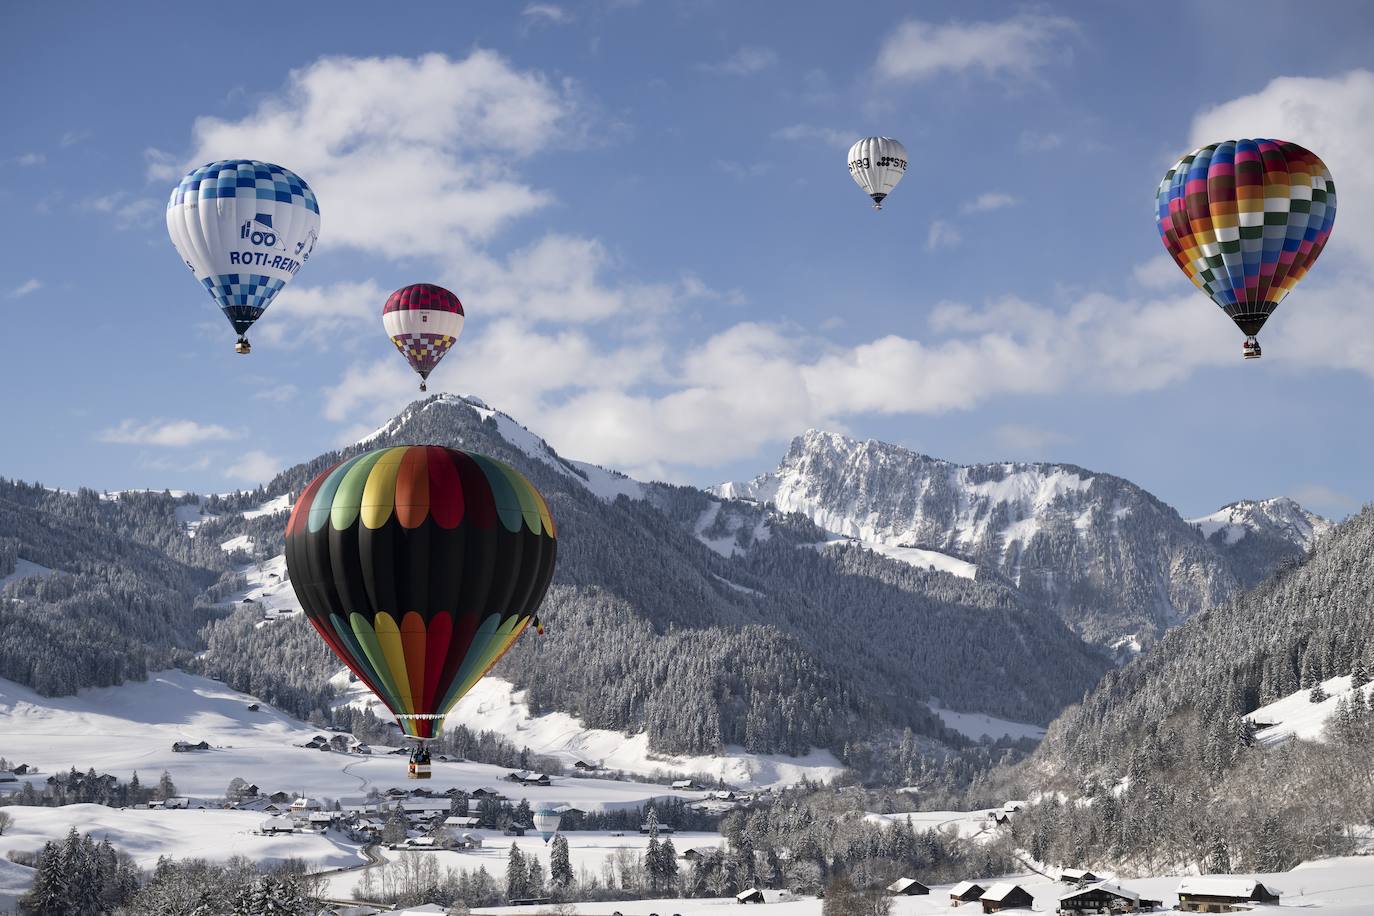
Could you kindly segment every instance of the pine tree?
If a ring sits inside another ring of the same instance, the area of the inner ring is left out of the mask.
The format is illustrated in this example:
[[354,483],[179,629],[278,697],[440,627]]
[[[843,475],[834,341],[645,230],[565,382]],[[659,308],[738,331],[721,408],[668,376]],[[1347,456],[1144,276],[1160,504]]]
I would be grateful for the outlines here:
[[67,911],[68,889],[65,879],[59,868],[57,843],[50,841],[44,845],[37,858],[33,887],[20,900],[22,907],[38,916],[63,916]]
[[165,800],[176,796],[177,792],[175,785],[168,771],[164,770],[160,777],[157,792],[160,799]]
[[1364,686],[1370,682],[1370,677],[1367,668],[1362,660],[1357,660],[1355,663],[1350,675],[1352,688],[1359,688]]
[[1286,837],[1283,832],[1277,817],[1270,815],[1264,819],[1257,842],[1256,871],[1272,873],[1286,871],[1291,867],[1293,858]]
[[525,892],[530,897],[543,897],[545,893],[545,883],[542,865],[539,859],[535,856],[529,856],[528,863]]
[[1328,693],[1324,690],[1321,682],[1315,682],[1308,694],[1309,702],[1314,704],[1323,702],[1330,698]]
[[567,839],[559,833],[552,839],[550,858],[550,881],[555,890],[564,891],[573,884],[574,874],[570,859],[570,853]]
[[525,892],[528,878],[528,872],[523,857],[515,843],[512,843],[509,851],[506,879],[506,895],[508,901],[523,898],[527,896]]
[[1213,836],[1210,846],[1205,871],[1210,874],[1230,874],[1231,866],[1229,849],[1224,837],[1221,833],[1217,832]]

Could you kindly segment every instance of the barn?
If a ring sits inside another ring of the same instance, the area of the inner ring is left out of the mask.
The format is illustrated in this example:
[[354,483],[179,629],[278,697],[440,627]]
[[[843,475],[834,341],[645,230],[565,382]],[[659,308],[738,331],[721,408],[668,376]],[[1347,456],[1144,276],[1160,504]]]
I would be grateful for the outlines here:
[[758,888],[749,888],[736,895],[736,901],[740,904],[761,904],[765,902],[764,894]]
[[887,893],[892,896],[913,896],[930,894],[929,887],[912,878],[901,878],[886,887]]
[[956,907],[963,903],[978,901],[984,893],[984,889],[981,885],[968,881],[963,881],[951,888],[950,895],[950,907]]
[[1253,903],[1279,903],[1280,893],[1253,879],[1227,876],[1206,876],[1186,879],[1179,883],[1177,892],[1179,899],[1178,909],[1183,912],[1224,913],[1250,910]]
[[1064,914],[1082,914],[1151,912],[1162,906],[1162,901],[1143,899],[1135,891],[1105,882],[1099,882],[1072,890],[1059,897],[1059,913]]
[[1020,884],[1004,883],[995,884],[984,892],[980,899],[984,914],[994,913],[1012,909],[1031,908],[1034,902],[1033,898]]

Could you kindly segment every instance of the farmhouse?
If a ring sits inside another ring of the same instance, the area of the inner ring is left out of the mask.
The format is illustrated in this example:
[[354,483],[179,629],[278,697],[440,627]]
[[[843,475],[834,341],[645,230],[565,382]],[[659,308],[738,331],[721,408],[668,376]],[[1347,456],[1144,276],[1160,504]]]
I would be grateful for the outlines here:
[[1023,888],[1017,884],[1003,882],[995,884],[984,892],[980,899],[984,913],[988,914],[1013,909],[1032,908],[1034,901],[1033,897]]
[[1077,884],[1088,884],[1100,882],[1106,880],[1106,876],[1099,876],[1088,870],[1072,868],[1066,868],[1061,871],[1059,879],[1062,883]]
[[950,895],[950,906],[956,907],[963,903],[978,901],[984,893],[984,889],[981,885],[968,881],[963,881],[951,888]]
[[700,789],[691,779],[674,780],[670,786],[672,789],[690,791]]
[[894,896],[913,896],[929,894],[929,887],[912,878],[901,878],[888,885],[886,889],[888,894]]
[[735,895],[736,903],[743,904],[760,904],[765,903],[764,895],[761,890],[754,888],[749,888]]
[[601,769],[600,765],[579,760],[574,763],[574,769],[584,772],[593,772]]
[[1278,903],[1281,897],[1278,892],[1253,879],[1224,876],[1208,876],[1184,879],[1180,882],[1177,892],[1179,899],[1178,910],[1186,912],[1221,913],[1249,910],[1252,903]]
[[695,862],[706,858],[719,851],[719,847],[710,846],[688,848],[682,855],[684,860],[690,862]]
[[210,745],[203,740],[197,743],[193,743],[186,741],[177,741],[172,744],[172,751],[180,753],[201,750],[210,750]]
[[1082,914],[1151,912],[1162,906],[1162,901],[1143,899],[1135,891],[1105,882],[1099,882],[1072,890],[1059,897],[1059,913],[1064,914]]
[[264,820],[260,825],[260,832],[264,834],[271,835],[295,832],[295,824],[289,817],[276,816]]
[[508,774],[505,778],[509,781],[518,783],[525,786],[534,785],[546,787],[551,785],[550,777],[546,774],[540,773],[535,773],[528,771],[520,771]]

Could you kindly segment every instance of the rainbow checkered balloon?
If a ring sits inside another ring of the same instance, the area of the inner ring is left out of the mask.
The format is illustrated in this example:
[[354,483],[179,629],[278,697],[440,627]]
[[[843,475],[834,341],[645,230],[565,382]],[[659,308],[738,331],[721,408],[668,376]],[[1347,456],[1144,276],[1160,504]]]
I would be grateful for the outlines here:
[[1294,143],[1273,139],[1241,139],[1213,143],[1187,154],[1167,171],[1156,193],[1156,220],[1163,244],[1185,274],[1252,338],[1264,323],[1321,254],[1330,236],[1336,212],[1336,191],[1329,171],[1317,155]]

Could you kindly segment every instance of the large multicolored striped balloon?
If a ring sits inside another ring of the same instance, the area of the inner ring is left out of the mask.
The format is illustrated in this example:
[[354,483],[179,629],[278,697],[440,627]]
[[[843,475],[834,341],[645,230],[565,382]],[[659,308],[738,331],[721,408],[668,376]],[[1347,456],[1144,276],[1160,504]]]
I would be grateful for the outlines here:
[[241,159],[216,161],[190,171],[172,191],[165,216],[169,235],[186,266],[192,271],[238,333],[237,352],[249,353],[246,332],[311,256],[320,228],[320,211],[315,195],[303,179],[289,170],[270,163]]
[[326,470],[307,486],[293,508],[286,531],[286,557],[290,580],[310,622],[344,663],[387,705],[409,737],[432,739],[448,711],[500,659],[529,625],[542,601],[555,566],[556,530],[543,496],[514,468],[482,455],[439,446],[402,446],[369,451]]
[[1167,171],[1157,191],[1156,221],[1163,243],[1184,273],[1235,321],[1245,335],[1253,339],[1268,318],[1320,255],[1330,236],[1336,212],[1336,193],[1329,170],[1315,154],[1292,142],[1270,139],[1241,139],[1209,144],[1187,155]]
[[394,344],[421,378],[420,391],[426,391],[428,376],[457,341],[464,323],[464,310],[457,296],[445,288],[432,284],[423,283],[410,285],[392,293],[383,307],[383,322],[386,332]]

